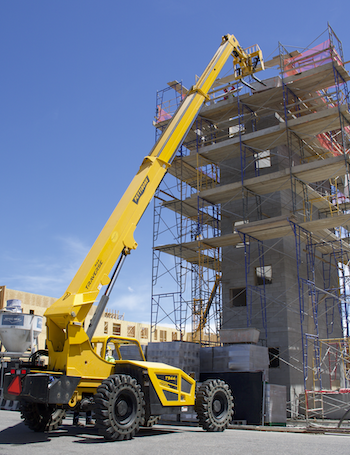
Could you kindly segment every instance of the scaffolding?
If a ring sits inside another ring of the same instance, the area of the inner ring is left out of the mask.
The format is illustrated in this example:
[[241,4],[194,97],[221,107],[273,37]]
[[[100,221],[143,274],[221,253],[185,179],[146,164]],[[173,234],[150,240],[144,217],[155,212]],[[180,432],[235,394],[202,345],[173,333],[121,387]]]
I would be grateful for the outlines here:
[[[180,340],[195,341],[203,344],[218,342],[218,332],[221,326],[221,276],[220,272],[221,252],[219,247],[212,249],[209,253],[202,254],[204,238],[220,236],[220,207],[208,205],[203,197],[198,196],[205,190],[215,188],[220,181],[220,166],[199,157],[204,135],[214,141],[216,132],[210,123],[199,117],[175,158],[166,178],[157,190],[154,201],[152,301],[151,322],[153,334],[159,322],[173,324],[180,333]],[[179,82],[174,81],[164,90],[157,93],[156,128],[156,136],[165,127],[168,120],[178,106],[187,90]],[[192,196],[196,198],[196,207],[186,206],[185,199]],[[170,238],[174,242],[165,248],[157,246],[165,238],[168,243]],[[191,155],[195,157],[195,163],[188,165],[183,158]],[[189,242],[196,243],[196,251],[185,246]],[[175,101],[166,96],[170,94],[177,94]],[[159,290],[166,287],[166,293]]]
[[[344,167],[340,174],[329,174],[329,179],[309,185],[295,177],[291,178],[292,208],[293,214],[303,213],[303,221],[310,221],[314,216],[329,218],[348,212],[339,202],[346,199],[345,194],[348,190],[349,119],[345,118],[344,113],[349,111],[349,95],[346,80],[349,76],[340,74],[344,67],[344,60],[341,43],[330,26],[328,26],[328,38],[322,43],[295,56],[287,58],[288,52],[280,43],[280,62],[283,91],[284,115],[287,132],[287,145],[291,164],[297,155],[303,163],[312,160],[326,159],[330,156],[342,156],[344,160]],[[319,315],[322,311],[325,316],[325,327],[327,338],[334,330],[335,316],[343,329],[338,333],[346,339],[349,335],[348,300],[349,289],[346,283],[344,272],[349,260],[348,229],[340,226],[333,226],[333,232],[327,230],[321,238],[314,238],[312,232],[291,222],[295,238],[302,351],[304,388],[310,393],[323,390],[322,378],[328,369],[322,368],[319,323]],[[313,91],[302,97],[288,81],[294,75],[302,75],[312,71],[320,72],[327,67],[333,72],[333,80],[330,75],[328,83],[323,82],[321,87],[314,87]],[[298,136],[299,151],[292,143],[296,133],[289,131],[288,123],[298,119],[303,120],[303,115],[319,113],[319,130],[305,141]],[[321,118],[333,110],[338,116],[338,121],[330,121],[326,127],[321,125]],[[319,287],[316,282],[317,262],[321,262],[323,282]],[[314,322],[308,327],[310,334],[305,330],[305,313]],[[309,370],[312,371],[312,386],[308,386]],[[332,389],[331,371],[327,383],[328,389]],[[322,253],[321,261],[317,260],[317,251]],[[305,156],[305,144],[309,150],[309,157]],[[304,258],[306,265],[302,273],[301,266]],[[338,189],[338,181],[340,182],[343,192]],[[309,359],[310,350],[312,361],[311,366]],[[306,300],[310,307],[306,311]],[[302,254],[301,245],[305,248]]]
[[[348,87],[349,75],[345,68],[341,42],[329,25],[317,42],[302,50],[292,50],[279,43],[278,54],[265,63],[271,76],[260,82],[252,80],[236,83],[231,69],[214,84],[208,101],[188,134],[155,198],[152,311],[152,327],[167,320],[181,332],[181,338],[202,342],[218,342],[220,328],[254,327],[260,329],[260,341],[279,355],[281,372],[276,372],[276,380],[295,388],[293,400],[306,390],[332,389],[335,383],[325,366],[322,340],[349,338],[349,252],[350,199],[349,194],[350,102]],[[157,99],[156,131],[161,131],[172,114],[170,107],[179,104],[187,90],[175,80]],[[174,95],[175,103],[165,101],[165,94]]]

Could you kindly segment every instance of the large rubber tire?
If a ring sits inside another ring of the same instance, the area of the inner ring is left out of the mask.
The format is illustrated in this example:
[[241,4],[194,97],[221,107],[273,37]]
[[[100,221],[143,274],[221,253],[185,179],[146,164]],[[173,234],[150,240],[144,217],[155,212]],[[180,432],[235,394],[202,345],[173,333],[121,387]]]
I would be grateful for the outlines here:
[[232,393],[230,387],[223,381],[219,379],[209,379],[201,384],[197,392],[195,406],[195,410],[198,416],[199,424],[204,430],[214,432],[224,431],[228,426],[232,419],[234,411],[234,406]]
[[21,417],[26,425],[32,430],[38,432],[45,432],[52,431],[58,428],[61,424],[66,415],[65,410],[57,408],[54,406],[47,405],[38,403],[34,403],[25,401],[20,401],[20,407]]
[[113,375],[103,381],[97,389],[95,396],[95,404],[96,402],[95,415],[96,424],[101,435],[108,440],[124,440],[133,438],[140,426],[144,424],[145,407],[144,396],[140,386],[135,379],[127,375]]

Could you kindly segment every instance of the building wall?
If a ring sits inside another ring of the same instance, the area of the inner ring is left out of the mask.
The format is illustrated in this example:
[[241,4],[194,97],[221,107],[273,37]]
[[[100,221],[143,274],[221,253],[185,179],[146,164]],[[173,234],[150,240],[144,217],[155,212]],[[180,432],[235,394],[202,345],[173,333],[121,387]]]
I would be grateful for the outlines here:
[[[301,318],[303,318],[304,333],[315,334],[312,305],[308,295],[304,294],[304,311],[300,311],[298,277],[296,258],[296,247],[294,235],[282,238],[264,241],[264,266],[272,266],[272,283],[265,284],[266,298],[266,333],[264,328],[260,296],[255,291],[250,298],[246,285],[256,286],[256,267],[259,267],[259,252],[256,241],[246,238],[247,248],[245,252],[242,236],[242,245],[224,247],[222,258],[223,329],[251,326],[260,330],[260,343],[270,348],[277,349],[280,355],[279,365],[269,370],[270,383],[286,385],[292,399],[302,391],[304,386],[303,370],[303,347],[301,341]],[[222,205],[222,235],[234,232],[235,223],[245,220],[252,222],[258,220],[257,204],[261,203],[262,218],[272,218],[284,215],[289,217],[292,213],[292,193],[289,188],[272,194],[264,195],[258,202],[253,195],[244,200],[239,199]],[[260,170],[260,175],[272,173],[289,167],[289,162],[286,146],[281,146],[270,151],[271,165]],[[241,181],[240,157],[222,162],[221,173],[221,185]],[[318,307],[318,322],[319,338],[327,339],[327,326],[325,305],[323,301]],[[324,289],[322,270],[322,259],[315,257],[315,277],[316,287]],[[237,289],[246,289],[246,304],[240,302],[243,306],[237,306],[232,298]],[[307,278],[307,261],[305,253],[305,242],[302,246],[303,261],[299,266],[299,277]],[[342,337],[341,321],[338,314],[332,326],[332,337]],[[304,221],[303,216],[303,199],[297,195],[296,200],[297,209],[300,213],[300,221]],[[246,166],[245,179],[255,176],[254,166]],[[308,356],[312,359],[312,341],[308,345]],[[309,374],[307,387],[312,388],[312,375]],[[338,286],[336,273],[333,278],[334,287]],[[246,275],[246,260],[250,263],[250,268]],[[318,214],[314,211],[313,216],[317,218]]]

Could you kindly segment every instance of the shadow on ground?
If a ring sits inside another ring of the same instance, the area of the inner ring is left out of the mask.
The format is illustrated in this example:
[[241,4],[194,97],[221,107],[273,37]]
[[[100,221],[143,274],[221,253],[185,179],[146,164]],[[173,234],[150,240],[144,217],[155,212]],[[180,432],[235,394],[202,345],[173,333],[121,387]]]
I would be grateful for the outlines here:
[[[22,422],[0,431],[0,445],[19,445],[50,442],[53,438],[73,438],[72,442],[79,443],[86,443],[90,444],[116,442],[112,441],[106,441],[103,437],[98,434],[97,428],[93,427],[76,427],[70,424],[64,424],[60,426],[60,428],[54,431],[45,433],[39,432],[34,432],[27,428],[25,424]],[[177,432],[175,428],[169,429],[156,426],[152,428],[141,428],[134,438],[164,435]]]

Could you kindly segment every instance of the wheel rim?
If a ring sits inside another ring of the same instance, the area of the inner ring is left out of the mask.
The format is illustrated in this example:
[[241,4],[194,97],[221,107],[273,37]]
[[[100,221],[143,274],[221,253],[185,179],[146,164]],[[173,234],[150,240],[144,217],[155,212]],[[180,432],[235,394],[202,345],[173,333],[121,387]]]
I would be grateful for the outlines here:
[[228,403],[225,394],[221,392],[217,392],[214,396],[213,398],[212,405],[212,412],[214,417],[217,421],[224,420],[227,414],[228,410]]
[[121,426],[128,426],[133,422],[137,415],[136,411],[137,407],[137,403],[134,394],[128,391],[123,391],[118,394],[115,401],[114,410],[114,417],[116,422]]

